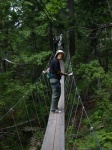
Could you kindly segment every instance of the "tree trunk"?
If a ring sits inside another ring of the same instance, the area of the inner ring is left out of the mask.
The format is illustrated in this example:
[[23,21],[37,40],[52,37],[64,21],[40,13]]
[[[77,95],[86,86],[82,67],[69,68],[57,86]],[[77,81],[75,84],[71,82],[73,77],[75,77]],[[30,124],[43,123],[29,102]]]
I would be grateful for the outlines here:
[[70,41],[69,45],[70,55],[72,57],[74,55],[75,49],[75,32],[73,28],[74,24],[74,20],[73,22],[74,18],[74,0],[68,0],[68,4],[69,12],[70,19],[69,26],[72,26],[72,28],[69,32],[69,43]]

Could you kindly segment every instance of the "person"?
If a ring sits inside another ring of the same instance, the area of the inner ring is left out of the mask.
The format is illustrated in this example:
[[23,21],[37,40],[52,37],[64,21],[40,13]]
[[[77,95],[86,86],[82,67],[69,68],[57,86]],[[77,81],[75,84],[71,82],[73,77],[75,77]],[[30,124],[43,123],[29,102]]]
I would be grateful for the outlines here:
[[52,95],[51,110],[50,109],[51,113],[61,113],[61,110],[58,109],[58,104],[61,93],[61,87],[60,80],[62,75],[67,76],[68,76],[68,74],[61,71],[60,64],[59,60],[63,59],[65,54],[62,50],[58,50],[55,55],[55,56],[52,60],[50,64],[50,66],[48,70],[47,71],[49,70],[50,76],[50,82],[52,90]]

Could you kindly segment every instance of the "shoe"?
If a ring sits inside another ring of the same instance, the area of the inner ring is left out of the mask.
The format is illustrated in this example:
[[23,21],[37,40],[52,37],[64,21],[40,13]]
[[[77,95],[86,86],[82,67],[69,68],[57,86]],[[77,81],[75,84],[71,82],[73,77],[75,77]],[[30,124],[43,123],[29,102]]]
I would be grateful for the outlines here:
[[55,113],[55,110],[52,110],[49,112],[54,113]]
[[57,110],[56,108],[55,113],[61,113],[61,110]]

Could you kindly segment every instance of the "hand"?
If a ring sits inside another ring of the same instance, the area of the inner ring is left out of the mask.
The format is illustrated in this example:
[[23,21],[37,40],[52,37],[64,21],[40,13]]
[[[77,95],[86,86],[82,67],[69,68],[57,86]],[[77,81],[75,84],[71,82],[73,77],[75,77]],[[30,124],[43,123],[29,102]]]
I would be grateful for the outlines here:
[[66,77],[68,77],[68,74],[66,73],[63,75]]
[[45,72],[47,71],[42,71],[43,74],[47,73]]
[[43,74],[47,73],[48,71],[49,73],[50,68],[51,67],[47,68],[47,69],[42,71]]
[[68,76],[72,76],[73,74],[73,72],[72,72],[68,74]]

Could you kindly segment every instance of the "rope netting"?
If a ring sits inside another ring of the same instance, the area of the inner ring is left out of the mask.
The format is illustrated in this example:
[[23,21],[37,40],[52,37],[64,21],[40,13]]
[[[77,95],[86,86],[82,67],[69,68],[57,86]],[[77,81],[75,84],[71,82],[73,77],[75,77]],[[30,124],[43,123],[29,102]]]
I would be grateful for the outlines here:
[[[83,147],[83,150],[91,150],[95,148],[96,150],[100,150],[102,149],[99,141],[96,135],[96,133],[93,126],[92,125],[89,117],[80,95],[79,92],[75,79],[74,74],[73,75],[66,78],[65,81],[65,110],[66,122],[65,127],[66,125],[66,149],[73,150],[82,150]],[[73,72],[72,67],[70,60],[70,55],[68,51],[65,67],[67,71],[68,72]],[[82,141],[81,139],[83,138],[83,143],[80,142]],[[89,143],[93,143],[93,145],[91,144]]]
[[[50,84],[45,74],[42,73],[37,82],[35,83],[34,84],[33,88],[29,89],[29,91],[20,98],[17,103],[13,106],[1,117],[0,122],[0,131],[1,143],[0,148],[3,149],[6,147],[12,150],[14,149],[19,150],[24,150],[25,148],[30,149],[30,148],[32,145],[32,143],[34,143],[35,149],[40,149],[42,140],[44,135],[45,130],[47,123],[48,116],[50,108],[50,104],[51,90]],[[32,137],[35,142],[31,142],[32,138]],[[46,67],[48,67],[49,63],[48,63]],[[51,60],[52,56],[51,57],[49,61]]]

